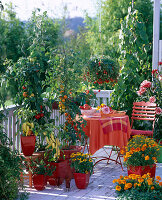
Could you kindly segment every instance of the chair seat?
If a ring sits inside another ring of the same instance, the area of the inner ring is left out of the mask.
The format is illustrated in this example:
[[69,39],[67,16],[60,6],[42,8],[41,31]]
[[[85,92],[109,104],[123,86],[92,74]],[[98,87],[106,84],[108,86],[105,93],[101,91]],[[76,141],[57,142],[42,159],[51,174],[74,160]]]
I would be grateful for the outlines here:
[[142,135],[153,136],[153,131],[143,130],[139,130],[131,129],[131,135]]

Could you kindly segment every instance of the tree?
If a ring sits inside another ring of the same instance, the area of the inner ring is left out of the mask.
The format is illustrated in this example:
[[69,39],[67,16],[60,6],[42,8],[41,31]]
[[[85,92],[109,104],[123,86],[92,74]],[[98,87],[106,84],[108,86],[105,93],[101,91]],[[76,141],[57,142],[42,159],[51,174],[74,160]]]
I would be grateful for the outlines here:
[[[128,13],[128,8],[131,4],[130,0],[107,0],[102,2],[101,7],[98,12],[101,13],[101,38],[100,40],[99,25],[99,14],[93,20],[89,17],[87,17],[86,21],[88,30],[87,35],[87,39],[90,45],[91,50],[92,48],[96,49],[91,53],[100,53],[101,55],[101,48],[103,49],[102,51],[104,55],[108,55],[112,58],[114,58],[118,59],[119,55],[120,55],[119,46],[119,37],[121,25],[120,26],[120,21],[124,19],[124,18]],[[139,13],[141,13],[141,16],[146,27],[146,32],[148,36],[149,42],[153,43],[152,42],[152,30],[153,24],[152,20],[153,16],[153,10],[152,1],[150,0],[142,1],[144,0],[134,0],[134,9],[138,10]],[[151,55],[151,50],[150,53]]]
[[151,72],[149,61],[148,54],[150,47],[145,25],[139,12],[136,10],[129,8],[128,15],[124,19],[121,24],[120,41],[120,64],[122,67],[120,71],[120,75],[118,81],[118,82],[115,86],[114,90],[112,97],[112,102],[115,108],[118,109],[126,110],[129,115],[131,114],[133,102],[137,99],[137,91],[141,82],[148,76]]

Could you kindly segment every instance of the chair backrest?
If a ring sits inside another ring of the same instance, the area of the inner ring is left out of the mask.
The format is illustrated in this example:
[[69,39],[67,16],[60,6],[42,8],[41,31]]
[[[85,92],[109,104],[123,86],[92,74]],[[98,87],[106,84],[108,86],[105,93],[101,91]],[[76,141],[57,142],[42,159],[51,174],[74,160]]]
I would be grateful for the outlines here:
[[154,125],[156,114],[156,105],[155,103],[145,102],[141,101],[143,102],[134,102],[133,105],[132,117],[131,118],[132,120],[131,125],[131,129],[133,125],[133,120],[146,120],[153,121],[153,127],[154,129]]

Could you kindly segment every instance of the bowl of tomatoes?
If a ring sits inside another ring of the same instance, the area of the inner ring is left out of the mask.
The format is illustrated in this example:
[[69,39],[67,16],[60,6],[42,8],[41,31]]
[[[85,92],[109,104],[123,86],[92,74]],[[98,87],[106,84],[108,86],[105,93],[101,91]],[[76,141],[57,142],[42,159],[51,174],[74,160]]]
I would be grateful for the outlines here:
[[87,116],[92,116],[96,111],[96,109],[91,107],[90,105],[86,104],[82,105],[84,106],[80,106],[81,112],[82,115]]

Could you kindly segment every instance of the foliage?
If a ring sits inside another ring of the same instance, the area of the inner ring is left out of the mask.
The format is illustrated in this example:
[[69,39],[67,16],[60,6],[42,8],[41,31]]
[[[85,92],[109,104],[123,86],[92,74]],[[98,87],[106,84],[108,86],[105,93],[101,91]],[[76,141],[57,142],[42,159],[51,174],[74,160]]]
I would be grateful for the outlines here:
[[6,200],[4,199],[11,200],[15,200],[18,198],[22,199],[23,198],[24,198],[22,194],[20,194],[20,190],[24,188],[23,187],[22,182],[20,178],[20,174],[22,171],[22,162],[21,164],[22,159],[18,152],[16,151],[12,151],[11,146],[12,148],[12,143],[11,141],[7,136],[4,130],[4,128],[2,124],[2,120],[4,119],[4,116],[2,112],[0,112],[0,199]]
[[161,178],[162,177],[156,176],[156,179],[151,178],[149,174],[145,174],[142,176],[134,174],[130,174],[129,176],[120,176],[120,178],[119,179],[115,179],[114,178],[113,183],[116,183],[116,187],[115,188],[118,195],[118,200],[158,200],[162,198],[162,182],[160,182]]
[[33,175],[35,174],[39,174],[47,176],[51,176],[53,172],[54,170],[55,172],[55,168],[54,168],[48,164],[45,163],[44,160],[40,159],[34,159],[36,160],[31,160],[30,163],[29,169],[32,173]]
[[102,86],[105,88],[103,89],[108,89],[110,87],[114,86],[117,81],[117,79],[119,68],[117,64],[112,60],[105,57],[101,57],[103,58],[92,58],[89,62],[87,69],[87,78],[89,82],[91,82],[94,87],[100,89],[100,86]]
[[162,100],[161,95],[162,83],[161,76],[158,71],[159,70],[153,70],[152,73],[152,82],[145,80],[141,83],[139,90],[137,92],[139,96],[137,100],[139,101],[143,101],[147,102],[148,101],[152,103],[156,103],[157,104],[156,113],[155,125],[154,134],[154,138],[159,139],[161,139],[162,137],[160,130],[162,130]]
[[86,173],[90,172],[91,175],[93,172],[93,161],[91,157],[90,156],[90,155],[79,152],[77,153],[75,153],[71,154],[70,158],[71,157],[70,161],[71,159],[71,168],[72,166],[75,170],[75,173]]
[[114,91],[112,95],[112,103],[116,110],[126,110],[128,115],[131,116],[133,102],[136,101],[137,95],[136,91],[142,79],[145,78],[150,71],[150,66],[148,60],[147,52],[149,51],[149,47],[150,47],[147,34],[146,33],[145,24],[144,24],[140,15],[137,10],[131,10],[131,8],[129,8],[129,13],[121,23],[120,44],[120,53],[121,51],[120,63],[122,66],[118,80],[117,84],[114,87]]
[[[157,157],[159,154],[159,148],[158,144],[153,140],[155,139],[144,137],[146,136],[139,135],[135,135],[137,136],[133,136],[133,137],[128,143],[125,149],[126,150],[125,152],[124,161],[127,166],[143,166],[152,165],[157,162]],[[122,155],[124,153],[123,150],[121,151]]]
[[[92,55],[100,55],[102,54],[110,56],[110,58],[115,58],[117,59],[120,55],[119,49],[118,51],[120,41],[119,40],[120,29],[121,29],[120,21],[125,19],[124,18],[128,15],[128,7],[130,7],[132,3],[130,0],[124,0],[120,1],[116,0],[107,0],[105,1],[101,1],[101,5],[98,9],[98,13],[96,17],[94,18],[86,17],[86,21],[87,26],[86,26],[88,30],[86,36],[88,42],[92,53]],[[153,32],[152,34],[153,26],[153,2],[150,0],[142,1],[144,0],[134,0],[133,6],[141,15],[146,27],[146,32],[149,38],[149,42],[153,43],[152,42],[152,38]],[[152,51],[149,52],[149,53],[151,57]]]

